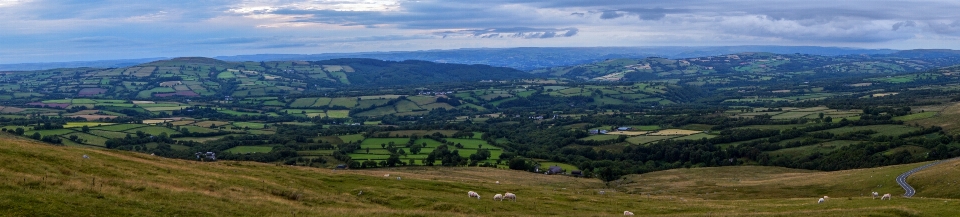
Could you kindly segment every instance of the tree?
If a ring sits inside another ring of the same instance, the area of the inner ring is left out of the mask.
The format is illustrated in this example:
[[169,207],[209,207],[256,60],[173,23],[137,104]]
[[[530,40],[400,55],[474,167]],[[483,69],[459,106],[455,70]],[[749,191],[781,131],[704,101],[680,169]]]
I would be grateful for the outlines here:
[[82,126],[81,131],[85,133],[89,132],[90,130],[88,126],[87,125],[83,125],[85,126]]
[[41,140],[42,135],[38,132],[34,132],[36,133],[32,134],[30,138],[37,140]]
[[23,128],[19,128],[19,127],[15,129],[15,134],[18,135],[23,135],[25,131],[24,130]]

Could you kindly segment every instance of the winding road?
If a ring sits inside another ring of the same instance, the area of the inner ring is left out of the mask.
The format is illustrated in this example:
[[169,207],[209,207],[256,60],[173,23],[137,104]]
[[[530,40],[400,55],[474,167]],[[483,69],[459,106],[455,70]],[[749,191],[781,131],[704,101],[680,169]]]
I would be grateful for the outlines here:
[[945,162],[951,161],[953,160],[960,159],[960,157],[956,157],[958,158],[954,158],[943,160],[938,161],[928,164],[915,168],[903,173],[896,178],[896,182],[905,190],[904,197],[912,197],[916,193],[915,189],[906,182],[907,177],[908,177],[914,173],[935,165]]

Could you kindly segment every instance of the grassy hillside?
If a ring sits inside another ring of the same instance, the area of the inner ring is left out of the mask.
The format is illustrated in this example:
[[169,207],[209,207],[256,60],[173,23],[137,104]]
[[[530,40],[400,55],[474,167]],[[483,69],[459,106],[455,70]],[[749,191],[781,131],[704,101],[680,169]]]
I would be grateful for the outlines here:
[[[223,161],[210,163],[159,158],[145,154],[107,150],[51,146],[0,134],[0,205],[0,215],[21,216],[86,216],[90,215],[159,216],[369,216],[600,216],[620,215],[625,209],[644,216],[701,216],[706,214],[721,216],[958,216],[960,200],[952,199],[895,198],[891,201],[880,201],[858,196],[850,184],[829,184],[846,181],[866,185],[888,182],[885,175],[902,172],[912,165],[828,173],[763,167],[739,167],[673,170],[631,177],[634,183],[624,184],[620,190],[608,189],[605,195],[595,194],[604,185],[595,179],[583,179],[486,168],[405,167],[392,169],[336,171],[325,169],[281,166],[260,163]],[[684,186],[708,186],[710,177],[716,180],[716,191],[735,192],[756,186],[757,192],[702,199],[690,195],[688,188],[705,189]],[[492,194],[507,191],[517,193],[518,202],[493,202]],[[768,194],[759,190],[779,188],[778,196],[760,196],[768,199],[740,198],[745,194]],[[823,184],[827,192],[790,191],[787,185],[801,189]],[[812,193],[834,196],[827,204],[817,204]],[[470,190],[481,192],[482,200],[468,199],[465,193]],[[650,187],[664,190],[653,194],[639,194]],[[731,182],[729,177],[740,177],[739,184]],[[884,183],[882,190],[897,194]],[[871,174],[879,178],[866,178]],[[862,186],[864,192],[870,186]]]

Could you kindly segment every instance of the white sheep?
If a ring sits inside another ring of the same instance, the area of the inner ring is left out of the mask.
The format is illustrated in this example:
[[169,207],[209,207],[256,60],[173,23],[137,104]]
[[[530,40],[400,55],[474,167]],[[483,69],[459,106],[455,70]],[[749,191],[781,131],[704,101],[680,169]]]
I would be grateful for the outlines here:
[[500,184],[500,182],[498,181],[494,182],[497,184]]
[[829,200],[830,198],[827,196],[823,196],[824,201],[825,200]]
[[624,216],[634,216],[634,213],[633,213],[629,211],[624,211]]
[[819,198],[818,203],[819,204],[825,202],[825,199],[823,198]]
[[398,181],[401,180],[401,177],[396,177],[396,178]]
[[497,194],[492,198],[496,201],[502,201],[503,199],[503,195],[501,194]]
[[384,177],[390,177],[390,174],[385,174]]
[[878,192],[872,192],[872,196],[874,200],[875,199],[879,196]]
[[605,193],[605,191],[604,190],[600,190],[599,193],[600,195],[604,195]]
[[475,197],[479,200],[480,199],[480,195],[477,193],[473,191],[469,191],[468,194],[468,196],[472,198]]
[[506,194],[505,192],[503,199],[511,200],[516,201],[517,199],[515,194],[507,192]]
[[887,199],[885,200],[889,200],[893,199],[891,198],[892,196],[888,193],[889,194],[884,194],[881,198],[881,200]]

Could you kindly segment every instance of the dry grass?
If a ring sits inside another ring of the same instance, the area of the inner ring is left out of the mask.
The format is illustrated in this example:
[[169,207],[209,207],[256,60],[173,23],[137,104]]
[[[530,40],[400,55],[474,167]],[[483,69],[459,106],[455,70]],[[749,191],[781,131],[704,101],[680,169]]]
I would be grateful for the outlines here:
[[[907,182],[916,189],[916,193],[915,197],[937,197],[960,198],[960,192],[954,190],[960,188],[960,186],[957,177],[960,177],[960,160],[953,160],[939,164],[920,171],[908,177]],[[946,191],[943,189],[951,189]]]
[[922,126],[939,126],[943,128],[946,132],[953,133],[960,133],[960,122],[956,121],[960,119],[960,103],[955,103],[945,107],[941,111],[932,118],[928,118],[910,121],[906,122],[908,124],[918,124]]
[[[722,180],[716,186],[731,186],[742,190],[751,186],[777,186],[779,182],[789,186],[820,185],[831,185],[828,181],[816,182],[810,180],[858,180],[874,170],[823,173],[796,170],[741,167],[710,169],[675,170],[641,175],[637,183],[624,184],[620,189],[648,186],[662,186],[664,191],[653,194],[628,194],[622,190],[608,189],[604,196],[595,193],[605,186],[597,180],[545,175],[490,168],[467,168],[415,167],[337,171],[315,168],[280,166],[265,163],[223,161],[210,163],[169,159],[138,153],[109,150],[51,146],[21,139],[11,138],[5,134],[0,137],[0,214],[14,216],[349,216],[597,216],[620,215],[625,209],[646,216],[879,216],[901,215],[922,216],[958,216],[960,212],[956,207],[960,201],[952,199],[895,199],[891,201],[881,201],[858,197],[847,199],[841,192],[828,192],[835,199],[826,204],[816,204],[816,199],[801,193],[786,193],[772,199],[724,198],[717,200],[695,198],[680,190],[705,185],[689,180],[675,180],[701,173]],[[519,196],[516,202],[496,202],[491,200],[492,193],[513,192]],[[468,199],[465,192],[472,190],[481,193],[482,200]],[[740,178],[745,184],[732,183],[728,177],[746,177],[753,173],[756,179]],[[908,168],[901,166],[875,170],[879,174]],[[703,175],[697,180],[710,180]]]

